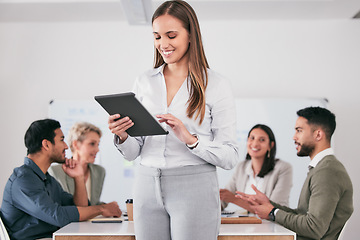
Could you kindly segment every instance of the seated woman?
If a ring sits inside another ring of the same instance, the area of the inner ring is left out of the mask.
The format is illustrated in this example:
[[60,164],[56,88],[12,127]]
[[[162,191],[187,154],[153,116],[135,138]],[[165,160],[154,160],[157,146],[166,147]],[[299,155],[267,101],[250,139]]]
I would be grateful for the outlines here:
[[[69,132],[68,141],[72,154],[72,158],[80,163],[84,169],[85,176],[86,188],[91,205],[98,205],[103,203],[100,200],[105,174],[105,170],[102,166],[94,164],[96,156],[99,151],[99,144],[102,133],[99,128],[90,123],[84,122],[78,122],[73,125]],[[52,165],[48,171],[61,185],[64,190],[74,195],[75,189],[74,180],[67,175],[63,170],[61,165]]]
[[220,189],[220,196],[222,209],[225,209],[229,203],[235,204],[251,212],[248,203],[239,198],[235,198],[235,191],[241,191],[250,194],[255,194],[254,190],[251,187],[252,183],[254,185],[268,196],[270,200],[281,203],[283,205],[289,205],[289,196],[292,185],[292,166],[288,163],[278,159],[275,159],[276,151],[276,144],[275,137],[272,131],[267,125],[257,124],[249,131],[247,142],[247,151],[246,160],[238,164],[230,182],[226,185],[225,189]]

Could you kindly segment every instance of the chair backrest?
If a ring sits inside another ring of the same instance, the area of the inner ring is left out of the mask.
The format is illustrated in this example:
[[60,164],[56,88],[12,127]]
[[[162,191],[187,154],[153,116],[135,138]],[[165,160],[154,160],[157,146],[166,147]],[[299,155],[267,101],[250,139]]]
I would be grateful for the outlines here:
[[0,240],[10,240],[9,236],[5,227],[2,221],[2,220],[0,216]]
[[341,231],[339,235],[338,240],[342,240],[344,237],[345,228],[346,228],[348,221],[344,224],[342,231],[341,229]]

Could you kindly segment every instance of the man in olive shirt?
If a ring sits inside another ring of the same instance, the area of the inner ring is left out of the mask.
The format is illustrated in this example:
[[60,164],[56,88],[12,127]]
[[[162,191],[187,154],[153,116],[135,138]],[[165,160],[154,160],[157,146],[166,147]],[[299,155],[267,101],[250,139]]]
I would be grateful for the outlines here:
[[309,166],[309,171],[301,192],[297,209],[291,209],[270,201],[267,197],[253,186],[257,195],[250,195],[238,192],[237,196],[249,202],[257,215],[264,219],[270,219],[295,232],[298,240],[316,239],[329,240],[334,240],[338,239],[340,233],[353,211],[353,190],[352,183],[348,174],[341,162],[337,160],[331,147],[331,138],[336,126],[335,115],[326,109],[318,107],[310,107],[297,111],[298,117],[296,122],[294,139],[298,156],[309,156],[311,160]]
[[[111,216],[121,216],[121,210],[116,202],[94,206],[89,206],[85,184],[84,173],[80,165],[75,162],[65,158],[65,151],[68,147],[64,140],[64,136],[62,132],[58,121],[50,119],[44,119],[32,123],[25,134],[25,143],[28,154],[24,161],[24,165],[14,169],[13,173],[10,177],[5,187],[1,209],[1,217],[6,227],[11,239],[18,240],[23,240],[43,238],[50,238],[55,231],[69,223],[86,220],[94,217],[98,215]],[[66,161],[63,165],[63,169],[70,177],[74,178],[75,184],[75,191],[74,196],[64,191],[56,180],[46,172],[53,162],[62,163]]]

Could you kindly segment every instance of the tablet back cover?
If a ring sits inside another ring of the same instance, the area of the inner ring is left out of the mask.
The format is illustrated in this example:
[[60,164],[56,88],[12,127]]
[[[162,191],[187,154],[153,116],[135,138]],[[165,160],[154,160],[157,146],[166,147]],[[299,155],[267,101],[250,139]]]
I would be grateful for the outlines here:
[[147,110],[135,97],[135,94],[131,92],[126,93],[107,95],[95,96],[95,100],[111,115],[116,114],[120,114],[121,118],[128,116],[134,123],[132,127],[127,130],[128,134],[133,137],[138,136],[161,135],[168,134],[168,133],[160,124]]

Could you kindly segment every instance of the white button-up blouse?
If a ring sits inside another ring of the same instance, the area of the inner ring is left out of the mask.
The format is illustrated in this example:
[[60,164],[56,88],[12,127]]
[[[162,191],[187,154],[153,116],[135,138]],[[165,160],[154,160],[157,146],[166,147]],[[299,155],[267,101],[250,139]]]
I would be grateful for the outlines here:
[[187,102],[189,98],[188,78],[182,85],[174,97],[170,105],[167,107],[167,93],[163,71],[164,65],[158,68],[150,70],[138,77],[135,83],[133,91],[137,98],[154,117],[158,114],[171,114],[181,120],[191,134],[196,134],[200,142],[195,149],[190,149],[182,142],[178,139],[170,127],[163,123],[163,127],[169,131],[169,135],[162,135],[139,137],[128,137],[122,144],[118,144],[117,138],[115,135],[115,145],[124,157],[126,159],[131,161],[140,156],[141,160],[140,164],[145,166],[159,168],[171,168],[183,166],[204,164],[208,163],[226,169],[231,169],[238,163],[238,149],[236,141],[236,113],[235,104],[231,87],[225,79],[209,69],[208,72],[208,84],[205,95],[206,101],[206,110],[204,119],[201,125],[199,125],[199,119],[189,118],[186,113],[187,106]]

